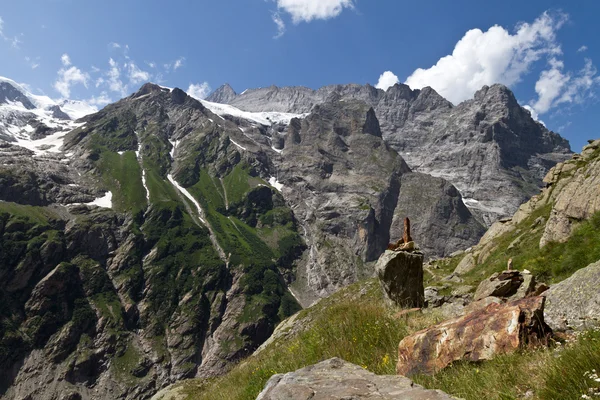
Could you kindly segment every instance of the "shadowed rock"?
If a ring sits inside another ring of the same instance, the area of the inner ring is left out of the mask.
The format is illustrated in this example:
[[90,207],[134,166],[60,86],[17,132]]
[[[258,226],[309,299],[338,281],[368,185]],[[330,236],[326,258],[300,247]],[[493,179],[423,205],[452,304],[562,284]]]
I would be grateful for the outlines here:
[[423,254],[419,252],[395,251],[386,250],[385,252],[379,259],[376,266],[376,271],[382,288],[387,299],[399,306],[409,308],[424,306],[423,265]]
[[551,330],[544,322],[544,297],[531,297],[505,304],[493,303],[484,308],[461,317],[449,320],[406,337],[399,343],[397,371],[399,375],[411,375],[421,373],[432,374],[459,360],[473,361],[488,360],[500,354],[510,353],[527,344],[545,340]]

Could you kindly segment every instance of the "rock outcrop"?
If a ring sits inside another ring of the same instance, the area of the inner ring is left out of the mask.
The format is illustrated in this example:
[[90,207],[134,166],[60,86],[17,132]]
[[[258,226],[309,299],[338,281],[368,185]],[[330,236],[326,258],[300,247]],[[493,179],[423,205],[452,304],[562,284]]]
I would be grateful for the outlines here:
[[318,90],[301,87],[272,87],[248,90],[228,102],[245,111],[270,111],[304,113],[310,112],[315,105],[324,103],[333,97],[363,101],[374,109],[381,126],[381,132],[387,143],[401,154],[413,170],[444,178],[457,187],[466,199],[465,203],[488,225],[503,216],[513,215],[521,203],[537,192],[547,171],[558,162],[568,159],[570,151],[568,142],[532,119],[530,113],[519,105],[511,91],[503,85],[484,86],[472,99],[454,106],[429,87],[413,91],[406,85],[398,84],[385,91],[366,85],[327,85]]
[[290,373],[275,375],[269,379],[264,389],[258,396],[256,400],[318,400],[351,399],[411,400],[442,400],[455,398],[437,390],[427,390],[404,377],[394,376],[379,376],[365,370],[361,367],[344,361],[338,358],[334,358]]
[[423,282],[423,261],[424,257],[423,253],[419,251],[412,239],[410,232],[410,221],[406,217],[404,225],[404,236],[397,243],[389,245],[387,250],[382,254],[377,262],[375,269],[384,295],[391,303],[404,308],[422,308],[425,304],[425,300]]
[[598,288],[600,284],[600,261],[576,272],[570,277],[560,283],[553,285],[543,294],[546,298],[546,305],[544,315],[545,320],[552,329],[557,331],[576,330],[583,330],[597,327],[600,323],[600,292]]
[[449,320],[406,337],[399,343],[397,371],[399,375],[411,375],[421,373],[432,374],[459,360],[474,361],[488,360],[497,355],[512,352],[529,343],[540,341],[544,342],[551,330],[544,322],[544,297],[531,297],[504,304],[493,303],[484,308],[458,318]]
[[576,154],[570,159],[558,164],[550,170],[544,180],[546,187],[521,206],[512,217],[501,219],[492,225],[476,245],[466,251],[454,272],[458,275],[467,274],[486,261],[491,254],[497,250],[502,241],[498,239],[507,234],[514,235],[514,240],[507,245],[505,250],[509,253],[521,243],[526,236],[539,237],[539,247],[543,248],[552,242],[564,242],[568,240],[579,225],[594,216],[600,209],[600,140],[596,140],[585,146],[581,154]]

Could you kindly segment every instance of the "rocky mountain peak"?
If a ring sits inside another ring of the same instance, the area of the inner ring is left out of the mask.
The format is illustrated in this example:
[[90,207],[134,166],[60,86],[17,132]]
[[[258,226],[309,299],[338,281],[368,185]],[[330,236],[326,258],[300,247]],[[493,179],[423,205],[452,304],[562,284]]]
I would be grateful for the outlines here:
[[208,101],[217,103],[228,104],[238,95],[233,88],[227,83],[225,84],[221,86],[209,95],[206,99]]
[[143,84],[139,90],[130,97],[135,98],[136,98],[153,93],[158,92],[167,92],[170,90],[154,83],[149,82],[147,83]]
[[7,104],[10,102],[20,102],[26,109],[30,110],[36,108],[34,104],[29,100],[25,94],[13,85],[7,81],[0,81],[0,104]]

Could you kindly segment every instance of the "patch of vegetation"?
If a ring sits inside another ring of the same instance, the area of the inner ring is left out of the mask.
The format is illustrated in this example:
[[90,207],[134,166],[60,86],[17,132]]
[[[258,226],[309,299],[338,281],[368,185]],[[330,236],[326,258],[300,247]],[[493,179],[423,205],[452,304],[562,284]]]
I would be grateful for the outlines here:
[[349,286],[329,298],[323,300],[316,305],[299,313],[297,323],[306,329],[285,339],[279,339],[262,352],[236,367],[226,376],[209,381],[192,380],[180,386],[187,399],[225,399],[229,400],[254,399],[263,388],[267,380],[276,373],[286,373],[321,361],[333,357],[339,357],[362,366],[378,374],[394,374],[397,360],[397,346],[400,340],[408,334],[436,322],[439,317],[432,315],[411,314],[400,317],[395,315],[398,310],[387,308],[383,303],[378,283],[373,280]]
[[112,203],[115,210],[122,212],[132,212],[133,215],[147,207],[146,193],[142,181],[142,172],[136,156],[133,151],[128,151],[120,155],[114,152],[104,151],[100,156],[97,167],[101,174],[102,183],[113,193]]
[[484,262],[465,276],[466,283],[476,285],[483,279],[495,272],[499,272],[505,269],[509,258],[513,258],[513,266],[519,270],[528,269],[541,281],[552,283],[558,282],[567,278],[575,272],[600,259],[600,213],[596,213],[588,220],[581,223],[575,230],[567,242],[561,243],[550,243],[540,250],[539,244],[543,231],[544,224],[535,225],[535,221],[541,216],[547,220],[551,210],[551,204],[536,210],[533,214],[518,225],[517,229],[494,239],[495,248]]

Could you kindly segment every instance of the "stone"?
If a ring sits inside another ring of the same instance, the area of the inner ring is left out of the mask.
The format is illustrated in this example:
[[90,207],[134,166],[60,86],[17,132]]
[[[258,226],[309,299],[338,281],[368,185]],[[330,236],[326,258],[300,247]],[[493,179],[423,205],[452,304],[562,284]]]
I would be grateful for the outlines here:
[[406,217],[404,221],[404,229],[403,240],[404,244],[408,244],[408,243],[413,241],[410,232],[410,221],[408,217]]
[[521,273],[517,269],[494,274],[489,278],[481,282],[476,291],[474,297],[475,301],[482,299],[489,296],[504,297],[509,297],[516,294],[524,279]]
[[423,265],[423,254],[415,252],[397,252],[388,250],[383,253],[377,263],[375,269],[386,298],[394,304],[406,308],[420,308],[424,306]]
[[426,306],[432,308],[439,307],[443,304],[445,300],[445,296],[439,295],[439,290],[443,288],[440,287],[428,287],[424,289],[424,297]]
[[461,360],[476,362],[491,359],[498,355],[510,353],[529,344],[544,343],[551,330],[544,322],[544,297],[531,297],[504,304],[492,303],[486,307],[457,318],[449,320],[406,337],[399,343],[398,354],[397,374],[409,376],[422,373],[429,374],[436,373],[452,363]]
[[570,277],[563,281],[551,286],[543,295],[546,299],[545,319],[552,329],[560,331],[573,330],[583,330],[598,326],[600,321],[600,292],[598,289],[600,286],[600,260],[576,272]]
[[524,298],[531,295],[535,292],[536,286],[536,282],[535,278],[531,273],[527,273],[523,272],[521,275],[523,280],[518,289],[516,293],[509,297],[511,300],[515,300]]
[[469,253],[467,253],[459,263],[454,271],[454,274],[461,275],[465,274],[473,270],[477,265],[476,259],[475,258],[473,254]]
[[278,374],[271,377],[262,392],[258,395],[257,400],[324,400],[347,399],[416,400],[439,400],[452,399],[454,398],[438,390],[428,390],[416,384],[406,377],[385,375],[385,376],[376,375],[359,366],[347,362],[338,358],[334,358],[285,374]]

